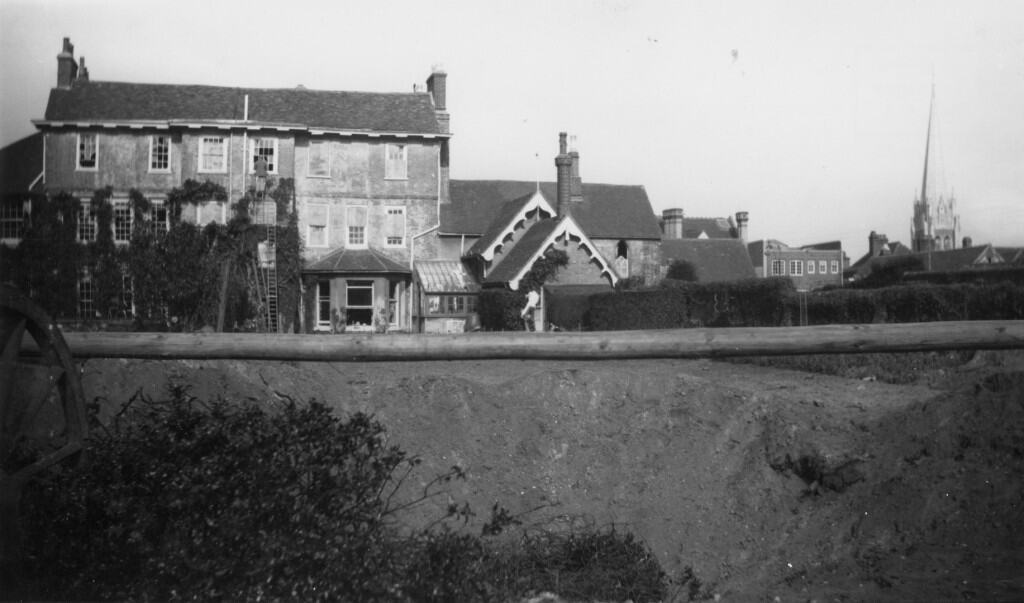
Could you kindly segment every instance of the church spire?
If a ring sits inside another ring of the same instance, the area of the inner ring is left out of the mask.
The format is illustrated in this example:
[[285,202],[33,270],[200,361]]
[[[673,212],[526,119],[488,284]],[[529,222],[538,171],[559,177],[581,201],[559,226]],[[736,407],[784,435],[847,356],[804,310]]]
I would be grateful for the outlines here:
[[920,199],[921,203],[928,203],[927,189],[930,154],[930,148],[932,133],[933,116],[935,96],[935,87],[933,81],[932,85],[929,111],[928,124],[926,136],[926,145],[924,159],[924,166]]

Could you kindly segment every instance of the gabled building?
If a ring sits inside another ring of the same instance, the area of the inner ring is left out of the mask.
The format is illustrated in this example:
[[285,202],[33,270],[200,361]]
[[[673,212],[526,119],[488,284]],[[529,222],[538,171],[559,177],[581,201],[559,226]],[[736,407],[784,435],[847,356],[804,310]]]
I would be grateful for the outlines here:
[[[34,121],[42,138],[44,157],[40,186],[52,194],[61,190],[86,199],[97,189],[112,186],[116,243],[128,243],[133,216],[128,206],[129,190],[141,191],[159,209],[168,192],[189,180],[213,182],[228,191],[228,202],[205,202],[185,212],[181,219],[198,224],[228,221],[231,203],[253,188],[284,178],[294,180],[294,204],[305,245],[306,274],[316,279],[316,310],[312,329],[368,330],[382,324],[399,329],[413,328],[412,266],[415,258],[436,256],[440,205],[447,200],[449,116],[446,110],[446,74],[436,68],[427,81],[426,92],[386,93],[309,90],[302,87],[275,89],[91,81],[83,59],[75,60],[74,47],[66,37],[58,61],[57,86],[51,91],[44,118]],[[95,237],[95,218],[86,207],[80,221],[83,238]]]
[[[585,184],[580,176],[579,152],[568,149],[566,133],[561,133],[559,141],[559,153],[555,160],[557,177],[555,182],[497,181],[451,181],[451,203],[442,206],[440,234],[443,256],[461,259],[480,287],[505,287],[518,291],[520,281],[548,250],[557,249],[567,253],[568,265],[559,271],[556,282],[547,284],[541,294],[541,310],[544,295],[557,294],[558,287],[590,286],[597,290],[608,290],[621,279],[633,277],[653,282],[660,277],[660,229],[643,186]],[[543,322],[542,311],[535,313],[540,327]]]

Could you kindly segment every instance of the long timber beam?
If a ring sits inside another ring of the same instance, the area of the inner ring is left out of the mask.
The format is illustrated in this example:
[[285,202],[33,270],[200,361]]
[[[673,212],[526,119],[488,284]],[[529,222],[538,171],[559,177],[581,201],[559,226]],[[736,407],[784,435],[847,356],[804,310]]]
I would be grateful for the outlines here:
[[594,359],[679,358],[924,351],[964,349],[1024,349],[1024,320],[1010,321],[975,321],[754,328],[710,328],[628,331],[535,333],[531,332],[485,332],[445,335],[397,334],[349,334],[327,335],[274,334],[69,332],[63,334],[75,358],[246,359],[308,361],[411,361],[486,359]]

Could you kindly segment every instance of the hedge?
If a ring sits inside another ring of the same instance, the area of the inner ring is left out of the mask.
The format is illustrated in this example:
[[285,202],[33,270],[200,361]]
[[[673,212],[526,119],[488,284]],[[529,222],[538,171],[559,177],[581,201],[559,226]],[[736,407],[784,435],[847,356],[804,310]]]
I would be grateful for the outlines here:
[[[806,294],[808,324],[878,323],[894,323],[971,320],[1014,320],[1024,318],[1024,286],[1007,282],[998,283],[937,285],[933,284],[907,284],[877,289],[836,289]],[[791,301],[793,313],[798,309],[799,297]]]
[[832,289],[806,293],[796,292],[788,279],[756,279],[744,281],[701,284],[667,280],[657,289],[590,295],[586,327],[591,330],[655,329],[690,327],[765,326],[786,326],[800,323],[803,314],[808,325],[919,322],[973,320],[1024,320],[1024,286],[1006,281],[994,283],[937,285],[933,284],[906,284],[874,289]]
[[791,307],[788,302],[794,292],[792,282],[783,278],[769,278],[705,284],[671,280],[665,280],[660,288],[636,291],[591,295],[588,326],[591,330],[616,330],[719,326],[776,326],[790,323]]

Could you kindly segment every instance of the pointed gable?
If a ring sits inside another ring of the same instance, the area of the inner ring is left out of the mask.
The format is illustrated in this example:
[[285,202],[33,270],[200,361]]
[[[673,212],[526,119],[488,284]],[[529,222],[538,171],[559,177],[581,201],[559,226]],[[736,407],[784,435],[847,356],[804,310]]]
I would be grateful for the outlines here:
[[525,221],[532,215],[544,218],[551,218],[555,216],[555,210],[539,191],[515,199],[504,204],[486,231],[467,251],[466,256],[478,255],[487,261],[493,261],[496,250],[517,230],[525,226]]
[[484,279],[484,283],[492,285],[506,283],[513,291],[518,289],[520,280],[524,277],[534,264],[556,241],[565,240],[581,249],[596,263],[600,275],[609,279],[610,284],[614,285],[618,280],[618,276],[577,222],[570,216],[539,221],[531,225],[508,255],[497,259],[497,263]]

